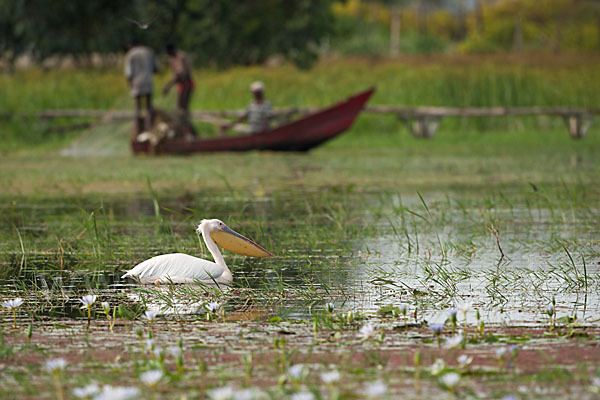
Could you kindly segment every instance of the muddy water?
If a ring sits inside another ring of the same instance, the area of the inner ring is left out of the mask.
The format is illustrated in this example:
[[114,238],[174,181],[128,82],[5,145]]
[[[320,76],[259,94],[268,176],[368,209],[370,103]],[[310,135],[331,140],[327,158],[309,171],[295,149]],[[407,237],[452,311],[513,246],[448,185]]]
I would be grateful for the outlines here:
[[[480,203],[460,207],[460,213],[444,202],[432,203],[427,218],[416,196],[408,196],[406,203],[415,213],[399,217],[395,201],[386,202],[383,194],[358,195],[346,193],[346,201],[338,203],[339,193],[333,195],[292,193],[271,198],[251,199],[229,194],[216,198],[193,194],[158,201],[152,197],[111,199],[100,203],[84,199],[73,201],[6,204],[3,214],[3,263],[2,297],[21,296],[45,304],[38,309],[41,315],[78,317],[82,315],[77,297],[91,291],[101,294],[103,301],[137,303],[167,313],[202,313],[208,297],[177,295],[165,303],[165,289],[152,292],[120,279],[121,274],[137,262],[160,253],[179,251],[210,258],[206,250],[199,247],[192,226],[203,217],[220,217],[235,226],[237,221],[252,220],[248,215],[259,215],[265,236],[256,227],[241,223],[239,230],[275,252],[277,257],[270,260],[254,260],[231,256],[226,259],[233,267],[237,290],[261,292],[262,296],[251,296],[254,308],[264,306],[264,316],[277,315],[288,318],[308,318],[312,310],[331,300],[339,308],[374,314],[381,306],[406,304],[419,320],[443,321],[447,308],[470,301],[487,324],[540,325],[549,322],[545,310],[555,297],[558,317],[576,315],[580,323],[597,325],[600,312],[599,284],[600,250],[596,236],[598,214],[595,210],[575,211],[538,208],[488,207],[483,211]],[[485,226],[490,214],[500,230],[498,240]],[[271,290],[278,299],[264,299]],[[228,306],[234,309],[240,304],[231,299]],[[26,252],[21,251],[17,228]],[[568,248],[573,259],[572,264],[563,245]],[[475,312],[466,316],[474,324]]]

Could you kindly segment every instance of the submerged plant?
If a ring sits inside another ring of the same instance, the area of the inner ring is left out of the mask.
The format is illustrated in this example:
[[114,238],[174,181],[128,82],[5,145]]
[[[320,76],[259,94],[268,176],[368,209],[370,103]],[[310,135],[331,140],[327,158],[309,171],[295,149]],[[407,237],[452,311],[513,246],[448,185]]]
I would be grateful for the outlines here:
[[15,329],[17,328],[16,317],[16,308],[17,308],[23,304],[23,299],[21,298],[16,298],[11,300],[5,301],[2,304],[3,307],[11,310],[13,315],[13,328]]

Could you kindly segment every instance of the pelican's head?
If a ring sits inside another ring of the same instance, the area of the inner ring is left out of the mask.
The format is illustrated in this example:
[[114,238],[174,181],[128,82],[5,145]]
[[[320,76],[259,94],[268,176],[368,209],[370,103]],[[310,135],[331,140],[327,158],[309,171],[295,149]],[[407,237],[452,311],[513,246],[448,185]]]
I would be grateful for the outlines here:
[[254,257],[268,257],[273,256],[273,254],[256,243],[231,229],[219,219],[203,219],[197,229],[197,232],[201,233],[204,235],[209,234],[216,244],[227,250],[243,255]]

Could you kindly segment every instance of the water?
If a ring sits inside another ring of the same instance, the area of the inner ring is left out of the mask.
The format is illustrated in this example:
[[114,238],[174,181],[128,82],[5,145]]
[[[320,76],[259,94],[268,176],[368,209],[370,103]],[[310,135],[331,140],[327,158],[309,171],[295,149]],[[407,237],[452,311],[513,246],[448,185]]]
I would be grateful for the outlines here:
[[[324,302],[333,301],[337,308],[374,314],[383,305],[407,304],[411,312],[418,309],[418,320],[443,321],[448,307],[471,301],[487,324],[536,325],[547,323],[546,308],[555,297],[558,316],[576,315],[581,324],[599,324],[600,300],[598,293],[600,250],[596,236],[598,210],[569,207],[510,207],[480,199],[458,207],[435,195],[428,212],[417,196],[407,196],[400,208],[397,197],[381,193],[347,194],[342,202],[314,193],[290,193],[257,200],[226,195],[216,196],[188,195],[176,198],[158,199],[150,197],[113,198],[100,202],[84,199],[8,204],[3,205],[2,252],[2,298],[20,295],[36,306],[38,315],[61,317],[83,317],[78,297],[89,292],[99,293],[103,301],[125,305],[139,313],[146,307],[168,314],[202,314],[213,293],[198,287],[172,289],[144,287],[119,279],[123,272],[142,260],[157,254],[179,251],[211,259],[192,229],[201,218],[220,216],[232,225],[250,215],[259,215],[256,227],[245,224],[236,229],[276,253],[277,258],[256,260],[227,254],[236,282],[235,295],[222,297],[231,312],[260,308],[265,316],[278,315],[287,318],[309,318],[313,310],[322,309]],[[498,241],[506,256],[502,257],[492,229],[499,229]],[[467,315],[470,324],[475,322],[474,311]],[[573,266],[565,247],[573,257]],[[25,252],[21,251],[20,234]]]

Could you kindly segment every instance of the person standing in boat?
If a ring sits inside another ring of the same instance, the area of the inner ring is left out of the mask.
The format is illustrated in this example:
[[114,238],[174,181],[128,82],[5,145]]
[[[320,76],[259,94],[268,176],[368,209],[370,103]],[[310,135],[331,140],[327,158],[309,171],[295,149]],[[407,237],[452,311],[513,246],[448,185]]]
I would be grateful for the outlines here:
[[244,125],[242,129],[239,129],[237,125],[235,130],[240,130],[250,134],[266,131],[270,129],[270,123],[274,115],[270,101],[266,100],[264,95],[265,87],[264,82],[257,81],[250,84],[250,90],[253,96],[253,101],[251,102],[242,116],[236,120],[222,126],[222,134],[240,122],[247,121],[247,125]]
[[190,120],[189,107],[191,96],[195,86],[192,76],[192,64],[190,58],[184,51],[177,49],[173,43],[167,43],[166,48],[166,52],[169,58],[170,67],[173,74],[172,78],[167,82],[162,91],[163,95],[167,95],[173,86],[177,84],[177,108],[178,114],[177,116],[180,120],[183,126],[187,128],[187,133],[195,136],[196,134]]
[[[143,46],[136,40],[132,40],[125,58],[125,63],[124,72],[130,88],[131,95],[135,100],[135,113],[136,125],[133,139],[143,132],[151,129],[154,111],[152,103],[153,87],[152,75],[157,72],[158,67],[154,53],[150,48]],[[145,116],[142,116],[142,102],[145,101],[146,111]]]

